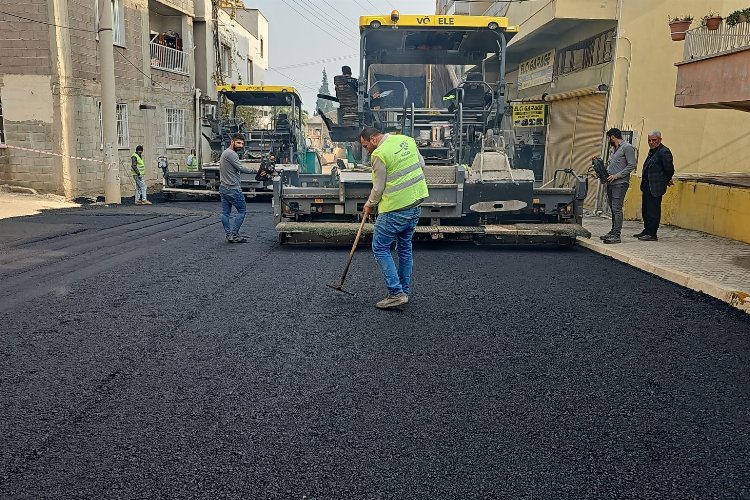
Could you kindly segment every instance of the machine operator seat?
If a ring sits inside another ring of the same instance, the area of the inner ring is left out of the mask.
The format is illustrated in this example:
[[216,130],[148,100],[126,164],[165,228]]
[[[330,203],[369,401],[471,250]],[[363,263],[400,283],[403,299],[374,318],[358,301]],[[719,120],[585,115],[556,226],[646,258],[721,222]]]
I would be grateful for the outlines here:
[[358,83],[356,79],[350,76],[342,75],[338,75],[334,77],[334,84],[336,96],[339,102],[339,125],[352,125],[357,123],[357,103],[358,99],[357,92]]

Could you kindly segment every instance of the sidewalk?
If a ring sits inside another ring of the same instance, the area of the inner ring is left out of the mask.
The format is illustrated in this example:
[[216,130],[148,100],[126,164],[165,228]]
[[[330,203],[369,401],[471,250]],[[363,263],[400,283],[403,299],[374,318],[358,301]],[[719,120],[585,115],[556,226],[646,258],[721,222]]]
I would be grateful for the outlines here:
[[605,245],[598,237],[611,229],[611,219],[602,217],[585,217],[583,226],[592,233],[591,239],[579,238],[578,242],[580,246],[615,259],[683,286],[717,298],[750,314],[750,244],[744,243],[690,230],[667,226],[659,227],[659,242],[643,242],[631,237],[642,230],[642,223],[638,221],[624,221],[622,243]]
[[41,210],[79,207],[79,204],[67,201],[62,196],[12,192],[7,189],[4,185],[0,191],[0,219],[19,217],[38,214]]

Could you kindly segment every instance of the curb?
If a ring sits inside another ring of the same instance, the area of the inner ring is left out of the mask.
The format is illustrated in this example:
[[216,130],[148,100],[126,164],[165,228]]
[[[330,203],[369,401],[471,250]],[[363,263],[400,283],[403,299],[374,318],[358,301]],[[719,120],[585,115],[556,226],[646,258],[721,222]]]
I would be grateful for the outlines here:
[[601,254],[672,282],[678,285],[716,298],[750,315],[750,293],[738,290],[731,289],[715,282],[692,276],[686,273],[650,262],[640,258],[628,255],[609,246],[592,241],[586,238],[579,237],[577,241],[578,245],[591,251]]

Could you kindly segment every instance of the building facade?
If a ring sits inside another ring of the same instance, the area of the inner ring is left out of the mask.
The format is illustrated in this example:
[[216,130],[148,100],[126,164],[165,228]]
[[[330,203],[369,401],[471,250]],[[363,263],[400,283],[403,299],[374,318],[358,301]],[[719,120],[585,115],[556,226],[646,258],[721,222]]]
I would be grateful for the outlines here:
[[[675,184],[664,199],[663,221],[745,241],[748,236],[725,229],[734,225],[715,222],[738,216],[723,209],[723,205],[682,186],[697,174],[721,175],[730,172],[750,172],[742,154],[750,145],[750,125],[744,113],[729,109],[684,109],[676,106],[677,62],[683,61],[683,43],[672,42],[667,21],[669,16],[692,14],[696,19],[694,26],[712,9],[725,16],[735,10],[747,7],[739,0],[718,0],[709,6],[702,0],[556,0],[546,2],[467,2],[438,0],[439,12],[507,16],[511,23],[519,26],[519,34],[509,42],[507,60],[508,95],[512,106],[542,105],[546,116],[540,121],[508,120],[517,144],[521,140],[533,145],[536,159],[543,162],[541,180],[549,181],[557,168],[572,168],[582,174],[588,173],[592,154],[608,155],[604,134],[609,127],[619,127],[638,150],[638,169],[633,175],[626,201],[626,218],[640,218],[640,170],[648,152],[647,133],[654,129],[662,131],[664,142],[675,154]],[[593,178],[586,206],[592,210],[606,210],[602,188]],[[700,218],[687,216],[682,210],[689,207],[703,214]],[[492,61],[487,61],[486,71],[493,71]]]
[[[102,195],[104,179],[101,115],[101,92],[97,32],[98,3],[94,0],[31,0],[6,5],[3,11],[13,15],[0,14],[0,50],[5,56],[0,59],[0,96],[5,147],[0,152],[0,182],[21,185],[70,197]],[[117,109],[117,153],[123,197],[134,191],[130,173],[130,155],[137,145],[144,145],[148,185],[161,183],[161,172],[157,167],[157,157],[164,156],[171,162],[181,162],[194,144],[194,61],[188,48],[193,46],[192,20],[193,10],[192,0],[111,0],[113,9],[114,62]]]
[[[215,61],[224,59],[223,76],[228,83],[259,83],[268,67],[268,23],[258,10],[235,9],[223,0],[108,0],[113,8],[113,45],[117,110],[117,155],[123,198],[133,194],[134,186],[130,170],[130,156],[137,145],[143,145],[149,186],[161,185],[162,172],[158,167],[159,159],[166,158],[171,170],[182,166],[191,149],[200,149],[201,96],[215,99]],[[99,5],[97,0],[30,0],[4,5],[0,20],[0,125],[0,182],[24,186],[73,198],[104,194],[104,158],[101,118],[101,91],[97,24]],[[221,36],[217,54],[211,37],[205,37],[208,22],[218,27]],[[218,11],[219,23],[211,22],[212,7]]]

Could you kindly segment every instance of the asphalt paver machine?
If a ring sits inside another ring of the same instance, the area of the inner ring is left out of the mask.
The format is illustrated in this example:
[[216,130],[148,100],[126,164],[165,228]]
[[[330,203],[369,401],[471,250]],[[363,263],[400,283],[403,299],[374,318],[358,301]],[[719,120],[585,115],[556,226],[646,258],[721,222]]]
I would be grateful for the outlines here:
[[170,171],[166,165],[162,166],[164,174],[163,191],[170,193],[178,192],[196,194],[217,193],[220,185],[218,158],[229,145],[234,134],[242,134],[245,139],[244,150],[238,152],[242,163],[254,172],[265,171],[271,175],[241,174],[241,187],[248,197],[272,193],[271,180],[276,169],[315,175],[320,172],[321,164],[316,152],[307,149],[303,127],[301,98],[293,86],[281,86],[222,85],[217,87],[218,101],[218,117],[212,128],[212,136],[208,137],[210,146],[210,158],[195,171],[187,171],[182,167],[176,171]]
[[[360,79],[335,81],[340,121],[336,123],[322,114],[333,141],[358,144],[358,134],[365,125],[387,132],[409,135],[415,139],[426,164],[424,171],[430,195],[421,206],[421,218],[414,239],[473,241],[488,244],[573,244],[578,236],[590,236],[582,226],[582,209],[588,182],[570,169],[557,171],[546,187],[535,186],[533,170],[511,168],[508,132],[501,129],[506,108],[505,57],[507,43],[519,30],[502,17],[448,15],[400,16],[396,11],[386,16],[364,16],[360,18]],[[364,157],[359,164],[340,162],[330,175],[278,175],[274,180],[274,214],[281,243],[350,243],[356,233],[371,186],[371,172]],[[367,224],[364,235],[371,234],[373,225]]]

